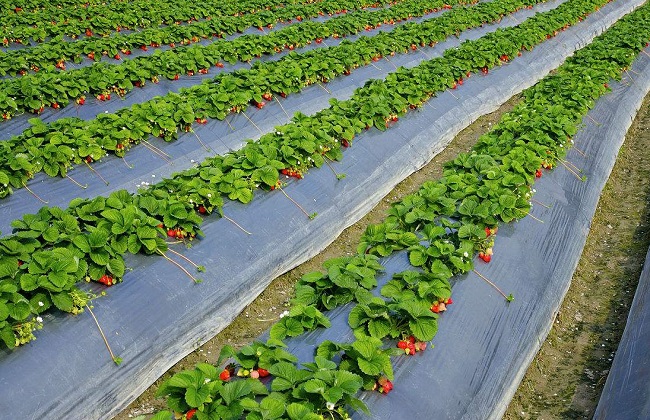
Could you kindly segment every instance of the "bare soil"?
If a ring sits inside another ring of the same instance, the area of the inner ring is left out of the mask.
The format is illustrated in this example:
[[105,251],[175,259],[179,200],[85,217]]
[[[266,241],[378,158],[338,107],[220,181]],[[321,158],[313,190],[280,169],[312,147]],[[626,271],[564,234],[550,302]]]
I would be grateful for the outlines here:
[[[650,239],[650,210],[648,205],[650,194],[650,154],[646,153],[650,146],[650,102],[647,98],[631,130],[601,199],[583,255],[554,327],[526,375],[506,414],[506,419],[533,418],[588,418],[593,413],[624,326]],[[415,191],[424,181],[441,177],[442,164],[454,158],[458,153],[470,150],[480,136],[484,133],[518,102],[520,96],[515,96],[494,113],[482,117],[459,134],[449,146],[424,167],[401,183],[361,220],[347,229],[318,256],[279,277],[223,331],[174,366],[114,419],[125,420],[166,408],[164,400],[155,398],[155,392],[161,383],[175,373],[192,367],[199,362],[216,363],[220,349],[226,344],[241,346],[251,342],[274,323],[286,308],[295,284],[304,273],[320,269],[325,260],[354,252],[360,236],[368,225],[379,222],[383,219],[390,204]]]
[[552,330],[528,370],[504,418],[509,419],[592,419],[623,331],[650,243],[650,123],[650,95],[648,95],[628,133],[613,170],[600,198],[582,256]]

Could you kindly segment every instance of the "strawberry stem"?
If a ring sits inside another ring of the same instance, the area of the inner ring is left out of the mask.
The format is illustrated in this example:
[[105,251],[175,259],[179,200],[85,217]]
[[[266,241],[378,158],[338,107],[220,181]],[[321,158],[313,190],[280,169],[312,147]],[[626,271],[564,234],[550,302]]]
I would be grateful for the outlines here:
[[228,120],[227,116],[226,118],[225,116],[224,120],[228,125],[231,130],[232,131],[234,132],[235,130],[231,124]]
[[545,204],[535,199],[531,198],[531,201],[536,203],[548,209],[552,208],[552,206],[548,205]]
[[315,216],[315,214],[310,214],[306,212],[304,208],[287,194],[282,187],[278,186],[277,188],[294,204],[310,219],[313,219]]
[[45,204],[47,204],[50,202],[44,200],[34,192],[28,187],[27,186],[23,180],[22,183],[23,187],[37,199],[41,202]]
[[119,357],[115,356],[101,327],[99,323],[97,318],[91,308],[87,303],[85,306],[91,315],[98,329],[106,347],[107,348],[111,358],[116,365],[120,365],[123,360]]
[[258,131],[263,134],[263,131],[252,121],[250,117],[249,118],[245,112],[246,111],[242,111],[241,113]]
[[146,147],[153,153],[157,155],[167,162],[167,163],[172,164],[171,160],[163,153],[159,152],[156,148],[145,140],[144,141],[143,139],[142,144]]
[[168,154],[161,149],[146,140],[142,140],[142,142],[151,147],[151,149],[156,151],[160,154],[170,159],[172,158],[172,156]]
[[339,174],[333,167],[330,162],[331,160],[328,156],[324,154],[324,160],[327,165],[330,169],[335,175],[338,181],[346,177],[346,174],[343,173]]
[[596,120],[588,113],[585,115],[594,122],[597,126],[601,126],[603,124],[601,123]]
[[506,301],[510,302],[514,300],[514,298],[511,294],[507,296],[505,294],[498,286],[480,273],[477,270],[473,269],[473,272],[490,285],[498,291],[506,300]]
[[285,114],[288,118],[292,118],[290,116],[280,101],[274,96],[275,101],[278,103]]
[[248,231],[231,218],[227,216],[224,214],[221,215],[221,216],[228,221],[233,224],[245,233],[249,235],[252,235],[252,233]]
[[108,186],[109,184],[109,182],[103,177],[93,168],[90,165],[84,158],[83,160],[84,162],[89,169],[94,173]]
[[129,169],[133,169],[134,166],[129,164],[126,160],[124,156],[121,157],[124,163]]
[[72,182],[79,187],[83,189],[87,189],[88,187],[87,183],[85,186],[81,184],[68,175],[67,174],[64,176]]
[[199,265],[193,262],[192,260],[178,252],[170,248],[168,248],[168,251],[178,256],[191,264],[196,268],[199,268]]
[[392,61],[387,58],[389,57],[384,56],[384,59],[390,63],[396,70],[397,68],[397,67]]
[[529,213],[531,212],[526,212],[516,207],[514,208],[516,209],[526,216],[529,216],[533,219],[541,223],[544,223],[544,221],[536,217],[531,214]]
[[158,249],[157,248],[157,252],[161,255],[168,261],[177,267],[184,273],[193,280],[194,283],[197,284],[202,282],[201,280],[196,278],[188,271],[177,262],[168,257],[165,253]]
[[324,90],[329,94],[331,95],[332,94],[331,91],[330,91],[324,86],[319,82],[317,80],[316,84],[317,84]]
[[199,142],[206,151],[211,151],[214,153],[216,153],[216,151],[210,147],[205,143],[202,140],[194,130],[190,131],[193,133]]
[[576,147],[574,146],[576,145],[572,145],[571,148],[580,154],[581,156],[586,157],[586,153]]
[[581,181],[585,181],[585,178],[580,176],[578,173],[577,173],[562,160],[560,159],[557,160],[572,174],[579,180]]

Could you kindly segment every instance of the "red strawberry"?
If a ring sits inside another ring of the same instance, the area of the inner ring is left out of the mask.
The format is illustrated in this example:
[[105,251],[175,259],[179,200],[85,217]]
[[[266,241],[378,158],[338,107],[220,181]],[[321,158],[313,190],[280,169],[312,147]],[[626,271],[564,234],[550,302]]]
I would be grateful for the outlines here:
[[224,64],[220,62],[218,62],[214,65],[219,68],[223,68],[224,66]]
[[114,57],[114,59],[119,60],[121,59],[121,56],[119,54],[115,54]]
[[173,229],[169,229],[167,232],[168,237],[175,237],[176,235],[176,231]]
[[197,410],[198,409],[190,409],[186,414],[186,419],[189,420],[193,418]]
[[535,173],[535,177],[537,178],[541,178],[542,174],[542,171],[539,169],[537,169]]
[[258,368],[257,370],[259,374],[260,377],[265,377],[269,376],[269,374],[268,370],[262,368]]
[[343,139],[341,141],[341,145],[346,148],[348,148],[350,145],[348,141],[349,140]]
[[486,226],[485,229],[486,235],[488,238],[491,234],[491,231],[489,227]]
[[437,302],[431,306],[430,310],[435,313],[439,313],[440,311],[439,303]]
[[408,343],[406,341],[402,340],[397,343],[397,347],[401,349],[406,349],[408,345]]
[[220,373],[219,378],[223,381],[228,381],[230,377],[230,372],[226,369],[225,369]]
[[272,98],[272,94],[268,92],[262,95],[263,99],[267,100],[265,101],[270,101]]
[[56,102],[55,102],[51,104],[52,108],[57,109],[61,108],[60,107],[60,105]]
[[453,304],[453,301],[451,297],[449,298],[445,298],[443,302],[447,305]]
[[415,344],[417,352],[418,351],[424,351],[426,349],[427,345],[427,343],[425,342],[418,342]]
[[173,80],[179,80],[179,76],[177,73],[173,78]]
[[491,255],[483,254],[483,256],[480,255],[483,253],[480,253],[479,256],[484,262],[489,263],[491,260]]
[[198,212],[201,214],[205,214],[207,211],[205,207],[201,205],[198,208]]
[[259,102],[256,102],[255,105],[258,109],[262,109],[265,105],[266,103],[263,101]]

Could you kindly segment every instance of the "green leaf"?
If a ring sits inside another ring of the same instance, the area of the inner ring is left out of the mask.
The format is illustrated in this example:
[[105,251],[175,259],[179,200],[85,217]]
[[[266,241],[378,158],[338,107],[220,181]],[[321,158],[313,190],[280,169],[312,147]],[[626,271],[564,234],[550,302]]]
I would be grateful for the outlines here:
[[115,277],[120,278],[124,276],[125,270],[125,266],[124,261],[120,255],[119,257],[110,259],[107,266],[108,271],[112,273]]
[[72,298],[68,292],[61,292],[59,293],[52,293],[50,296],[53,304],[59,309],[66,312],[70,312],[73,307],[73,302]]
[[200,407],[204,403],[208,402],[210,394],[208,386],[202,386],[198,388],[192,387],[188,388],[185,394],[185,400],[189,406],[196,408]]
[[265,420],[271,420],[279,418],[285,413],[285,403],[272,395],[261,400],[259,407],[262,411],[262,415]]
[[279,179],[279,175],[278,170],[271,166],[268,165],[261,168],[257,169],[254,173],[253,177],[259,179],[267,185],[272,186],[276,185]]
[[246,381],[234,381],[226,384],[220,391],[220,393],[226,404],[229,405],[233,402],[251,393],[251,385]]
[[432,340],[436,333],[438,329],[438,325],[436,320],[432,318],[419,318],[419,319],[410,321],[409,326],[413,334],[418,340],[423,341],[428,341]]
[[374,319],[368,322],[368,331],[372,337],[376,338],[381,339],[390,333],[391,327],[389,321],[385,319]]
[[7,304],[7,307],[10,317],[17,321],[22,321],[26,319],[31,313],[30,304],[26,301],[21,301],[16,302]]

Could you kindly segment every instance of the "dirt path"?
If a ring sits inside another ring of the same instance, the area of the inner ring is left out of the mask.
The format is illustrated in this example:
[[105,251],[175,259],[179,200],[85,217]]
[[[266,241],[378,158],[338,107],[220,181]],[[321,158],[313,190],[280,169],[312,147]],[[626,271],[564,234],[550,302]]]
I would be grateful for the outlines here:
[[623,330],[650,242],[650,138],[650,96],[648,96],[629,131],[614,168],[601,196],[583,254],[552,330],[527,372],[505,416],[506,419],[547,419],[564,418],[589,419],[593,416]]
[[[585,251],[554,328],[528,372],[506,415],[507,419],[526,418],[583,418],[593,412],[622,331],[648,245],[650,224],[648,201],[650,194],[650,154],[644,152],[650,148],[650,104],[647,99],[632,129],[599,205]],[[481,118],[457,136],[447,148],[426,166],[401,183],[359,222],[344,231],[340,237],[315,258],[276,279],[263,294],[241,313],[229,327],[173,367],[115,419],[124,420],[165,408],[164,400],[154,398],[157,386],[172,374],[192,367],[198,362],[215,363],[223,344],[241,346],[253,340],[272,324],[285,309],[295,284],[304,273],[319,269],[325,259],[353,253],[366,225],[381,221],[391,203],[416,190],[426,180],[438,178],[441,174],[441,164],[470,149],[481,135],[520,99],[516,96],[494,113]]]

